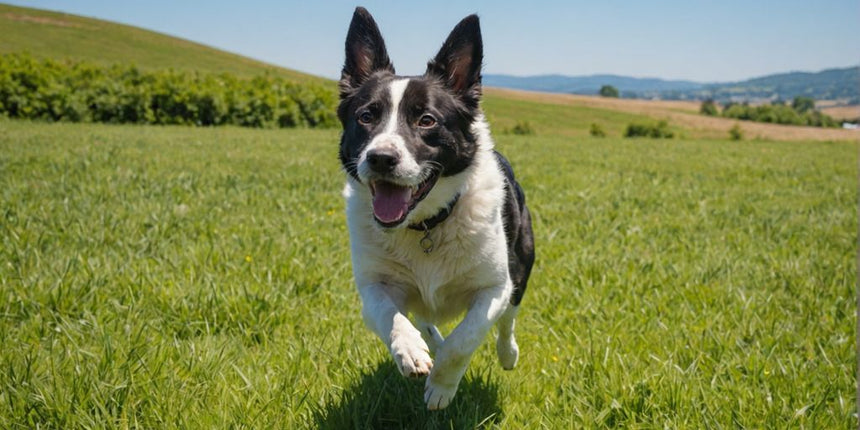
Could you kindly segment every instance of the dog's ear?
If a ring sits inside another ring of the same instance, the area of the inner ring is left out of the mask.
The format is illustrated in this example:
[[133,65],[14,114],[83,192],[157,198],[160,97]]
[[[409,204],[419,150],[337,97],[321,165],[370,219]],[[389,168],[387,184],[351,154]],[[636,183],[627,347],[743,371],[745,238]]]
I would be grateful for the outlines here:
[[478,15],[470,15],[462,20],[452,31],[435,58],[428,63],[426,74],[440,79],[444,84],[472,107],[476,107],[481,95],[481,71],[483,55],[482,40]]
[[373,18],[367,10],[362,7],[356,7],[348,32],[345,45],[346,57],[339,84],[340,88],[341,98],[346,97],[367,80],[374,72],[383,70],[394,73],[394,68],[390,61],[382,36]]

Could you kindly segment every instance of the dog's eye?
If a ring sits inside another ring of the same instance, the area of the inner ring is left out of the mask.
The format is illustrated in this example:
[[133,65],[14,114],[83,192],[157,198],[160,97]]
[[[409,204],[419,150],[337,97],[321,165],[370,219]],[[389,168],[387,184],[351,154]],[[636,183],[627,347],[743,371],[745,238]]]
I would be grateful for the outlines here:
[[374,118],[373,114],[368,111],[364,111],[358,115],[358,122],[365,125],[371,124],[373,122]]
[[435,118],[432,116],[428,114],[426,114],[421,117],[418,122],[418,126],[424,128],[429,128],[435,126],[437,122]]

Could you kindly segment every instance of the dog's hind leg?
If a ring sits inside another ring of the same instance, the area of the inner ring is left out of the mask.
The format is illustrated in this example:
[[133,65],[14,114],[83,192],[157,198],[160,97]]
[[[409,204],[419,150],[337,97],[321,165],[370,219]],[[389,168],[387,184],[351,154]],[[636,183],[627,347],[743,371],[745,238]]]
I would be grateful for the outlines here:
[[437,327],[433,324],[416,317],[416,327],[420,330],[422,338],[424,339],[428,346],[431,354],[435,354],[438,347],[444,342],[444,338],[439,331]]
[[511,370],[517,365],[519,350],[514,334],[515,319],[519,308],[519,306],[510,305],[500,317],[497,323],[498,335],[496,343],[498,357],[502,366],[506,370]]

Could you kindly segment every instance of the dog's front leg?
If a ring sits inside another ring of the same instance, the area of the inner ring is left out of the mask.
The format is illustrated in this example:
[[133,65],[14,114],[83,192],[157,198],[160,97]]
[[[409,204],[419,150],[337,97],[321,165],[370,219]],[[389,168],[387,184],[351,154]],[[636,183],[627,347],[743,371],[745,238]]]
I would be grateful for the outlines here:
[[467,368],[472,355],[484,340],[492,326],[508,306],[508,298],[511,288],[509,280],[508,285],[501,287],[489,288],[479,291],[476,295],[465,317],[437,349],[435,365],[425,384],[425,399],[428,409],[432,410],[445,408],[453,398],[456,393],[459,383]]
[[417,377],[429,375],[434,362],[430,359],[428,346],[422,338],[421,334],[408,319],[395,299],[389,292],[385,285],[374,284],[358,288],[362,301],[362,312],[365,322],[379,337],[388,348],[402,375],[409,377]]

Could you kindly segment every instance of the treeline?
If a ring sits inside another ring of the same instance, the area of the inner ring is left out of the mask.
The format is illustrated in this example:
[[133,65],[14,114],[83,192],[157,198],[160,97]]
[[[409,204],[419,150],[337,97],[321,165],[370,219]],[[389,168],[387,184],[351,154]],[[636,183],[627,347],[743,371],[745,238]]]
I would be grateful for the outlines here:
[[214,74],[172,70],[144,71],[132,66],[104,66],[83,62],[59,62],[51,60],[38,60],[26,54],[0,54],[0,115],[15,118],[51,121],[151,124],[175,124],[204,126],[233,125],[251,127],[333,127],[338,125],[336,114],[337,96],[335,89],[313,84],[298,83],[267,74],[248,79],[242,79],[228,73]]
[[707,100],[702,103],[700,112],[706,115],[769,123],[793,125],[824,127],[837,127],[841,125],[838,121],[814,108],[814,100],[807,97],[797,97],[790,105],[785,103],[777,102],[770,104],[755,105],[732,103],[727,103],[721,110],[713,100]]

